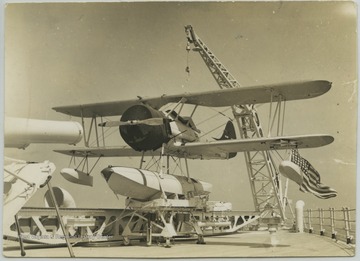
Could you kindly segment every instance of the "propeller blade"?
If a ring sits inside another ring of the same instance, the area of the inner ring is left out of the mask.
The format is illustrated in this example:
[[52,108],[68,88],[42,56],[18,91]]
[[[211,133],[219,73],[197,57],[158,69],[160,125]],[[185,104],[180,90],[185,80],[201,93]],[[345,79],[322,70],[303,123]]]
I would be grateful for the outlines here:
[[98,124],[98,126],[103,127],[114,127],[132,125],[138,125],[142,124],[151,126],[155,126],[162,125],[163,123],[163,118],[148,118],[150,119],[138,120],[120,121],[109,121],[102,123]]
[[148,118],[150,119],[139,120],[129,121],[131,122],[130,125],[143,124],[153,126],[163,125],[164,123],[164,119],[162,118]]
[[106,121],[108,122],[99,123],[98,126],[101,127],[116,127],[121,125],[121,121]]

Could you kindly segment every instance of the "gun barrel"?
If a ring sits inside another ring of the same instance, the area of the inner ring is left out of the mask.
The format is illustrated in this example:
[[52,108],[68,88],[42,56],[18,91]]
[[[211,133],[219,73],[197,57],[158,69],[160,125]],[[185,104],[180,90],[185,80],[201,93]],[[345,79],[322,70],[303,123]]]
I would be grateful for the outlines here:
[[20,118],[5,117],[5,126],[4,139],[5,147],[10,148],[25,148],[32,143],[51,143],[72,144],[76,144],[81,141],[83,134],[83,129],[80,123],[71,121],[60,121],[44,120]]

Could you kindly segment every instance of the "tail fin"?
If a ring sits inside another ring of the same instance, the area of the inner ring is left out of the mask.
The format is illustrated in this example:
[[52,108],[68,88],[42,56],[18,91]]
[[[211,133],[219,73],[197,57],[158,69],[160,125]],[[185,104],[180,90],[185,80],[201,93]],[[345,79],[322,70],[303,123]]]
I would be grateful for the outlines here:
[[236,135],[234,126],[232,122],[233,121],[228,121],[221,137],[217,139],[218,138],[213,138],[216,140],[223,140],[236,139]]
[[[218,138],[213,138],[216,140],[225,140],[236,139],[236,134],[234,126],[232,122],[233,121],[228,121],[221,137],[217,139]],[[236,156],[238,154],[235,152],[230,152],[228,158],[232,158]]]

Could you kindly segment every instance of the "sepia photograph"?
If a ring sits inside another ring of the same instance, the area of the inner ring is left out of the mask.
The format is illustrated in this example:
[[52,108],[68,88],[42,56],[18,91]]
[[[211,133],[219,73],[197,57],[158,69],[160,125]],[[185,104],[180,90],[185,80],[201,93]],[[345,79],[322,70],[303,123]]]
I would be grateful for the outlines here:
[[205,2],[181,1],[42,2],[6,1],[3,5],[3,119],[3,160],[2,253],[5,258],[124,258],[140,259],[167,258],[320,258],[356,258],[357,126],[358,122],[357,3],[353,1],[209,1]]

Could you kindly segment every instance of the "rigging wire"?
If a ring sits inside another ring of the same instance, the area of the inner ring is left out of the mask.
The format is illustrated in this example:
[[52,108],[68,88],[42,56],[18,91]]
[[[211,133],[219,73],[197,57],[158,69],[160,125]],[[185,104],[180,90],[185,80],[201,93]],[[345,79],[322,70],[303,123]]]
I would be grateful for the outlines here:
[[199,138],[201,138],[211,133],[211,132],[215,132],[214,131],[219,129],[226,125],[228,123],[226,122],[216,127],[200,136]]
[[174,168],[173,172],[174,174],[176,170],[179,170],[181,175],[183,175],[183,172],[180,157],[176,162],[176,158],[175,160],[173,156],[172,157],[174,163],[175,161],[176,166]]
[[185,73],[186,72],[188,77],[187,80],[188,81],[190,77],[190,73],[189,60],[189,54],[191,49],[189,40],[187,43],[186,49],[187,53],[187,65],[185,69]]
[[198,126],[209,120],[214,118],[220,115],[225,117],[232,121],[233,121],[233,118],[230,117],[225,114],[225,112],[229,111],[232,108],[230,107],[229,107],[226,109],[222,111],[217,110],[211,107],[207,107],[210,109],[216,112],[216,114],[214,114],[211,116],[201,121],[196,124]]
[[157,172],[160,168],[160,157],[159,159],[155,159],[156,156],[154,155],[153,154],[151,160],[148,161],[146,167],[145,165],[145,169],[149,170],[153,167],[154,167],[155,165],[156,169]]

